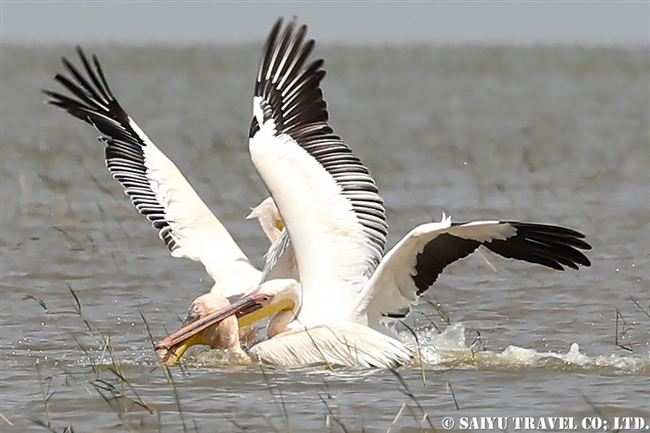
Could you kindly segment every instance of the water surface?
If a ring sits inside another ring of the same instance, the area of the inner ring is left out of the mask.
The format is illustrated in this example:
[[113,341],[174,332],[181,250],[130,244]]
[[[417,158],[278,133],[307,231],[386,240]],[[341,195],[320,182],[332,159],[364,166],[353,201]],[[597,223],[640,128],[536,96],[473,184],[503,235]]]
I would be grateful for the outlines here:
[[[328,76],[323,84],[333,126],[371,170],[387,203],[391,246],[418,223],[439,220],[443,211],[458,220],[511,219],[564,225],[583,231],[594,248],[588,254],[593,266],[579,271],[556,272],[484,253],[496,272],[477,254],[450,267],[427,295],[443,312],[422,301],[407,323],[416,327],[427,365],[398,372],[310,369],[226,365],[204,368],[191,358],[185,369],[171,369],[177,395],[158,366],[143,316],[156,340],[177,327],[191,301],[212,285],[200,264],[171,258],[149,223],[136,212],[104,167],[102,147],[94,130],[42,102],[41,88],[56,88],[52,78],[61,69],[60,55],[75,57],[73,46],[44,49],[2,46],[1,200],[0,411],[14,426],[0,420],[2,431],[45,431],[32,420],[48,421],[57,432],[70,422],[76,431],[134,430],[193,431],[299,431],[387,431],[397,417],[391,431],[416,431],[425,411],[437,428],[444,416],[596,416],[641,416],[650,422],[650,76],[649,51],[550,47],[320,48],[316,54],[325,57]],[[127,110],[180,169],[256,264],[261,265],[267,242],[257,224],[243,217],[267,195],[246,154],[250,98],[260,47],[137,48],[112,46],[86,47],[99,54],[113,91]],[[117,363],[129,386],[111,372]],[[146,404],[133,405],[122,393]]]

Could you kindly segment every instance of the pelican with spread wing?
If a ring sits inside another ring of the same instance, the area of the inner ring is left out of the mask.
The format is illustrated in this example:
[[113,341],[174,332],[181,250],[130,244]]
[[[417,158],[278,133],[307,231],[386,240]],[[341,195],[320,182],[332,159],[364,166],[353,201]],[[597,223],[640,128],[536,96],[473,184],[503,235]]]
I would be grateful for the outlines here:
[[328,124],[329,116],[320,85],[325,73],[322,60],[307,62],[315,42],[306,39],[306,26],[296,27],[295,19],[284,28],[280,19],[274,26],[265,45],[256,81],[249,144],[251,159],[276,204],[286,228],[268,257],[267,268],[272,267],[282,253],[283,238],[290,237],[301,283],[288,279],[265,281],[253,291],[225,309],[205,314],[162,341],[157,347],[173,351],[193,336],[227,317],[237,315],[240,324],[246,324],[276,312],[268,328],[269,339],[254,346],[250,352],[264,362],[282,365],[324,364],[369,367],[395,367],[411,363],[413,352],[381,323],[386,319],[404,317],[420,295],[432,285],[446,266],[467,256],[481,246],[505,257],[540,264],[558,270],[591,265],[580,249],[591,249],[580,232],[558,226],[511,221],[479,221],[457,224],[444,215],[441,221],[418,225],[384,256],[387,230],[383,201],[369,171]]
[[[55,78],[71,95],[45,90],[49,97],[47,103],[60,108],[77,118],[95,127],[103,135],[98,139],[105,144],[105,159],[108,170],[121,185],[137,210],[151,222],[173,257],[181,257],[201,262],[215,282],[210,292],[197,298],[190,307],[188,318],[196,317],[206,312],[223,306],[225,298],[237,297],[255,288],[259,283],[261,275],[222,224],[208,208],[175,165],[153,142],[121,106],[111,91],[97,57],[93,55],[92,64],[79,47],[77,50],[85,75],[64,57],[62,61],[70,76],[58,73]],[[283,227],[278,211],[272,200],[267,199],[254,209],[250,216],[257,218],[271,242],[275,241]],[[208,344],[216,348],[220,346],[217,329],[213,327],[195,338],[194,342]],[[293,271],[278,268],[273,271],[280,276],[291,276]],[[240,346],[238,342],[226,346]]]

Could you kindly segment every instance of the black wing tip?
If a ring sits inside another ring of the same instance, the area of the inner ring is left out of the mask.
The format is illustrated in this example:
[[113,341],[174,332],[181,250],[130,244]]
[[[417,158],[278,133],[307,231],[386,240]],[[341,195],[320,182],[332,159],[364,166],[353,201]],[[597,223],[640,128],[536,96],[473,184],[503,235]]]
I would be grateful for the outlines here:
[[[298,19],[297,15],[292,15],[290,19],[288,19],[286,27],[284,25],[285,17],[281,16],[277,19],[271,30],[270,34],[278,34],[283,27],[287,28],[287,29],[291,29],[295,28],[296,24],[298,23]],[[307,29],[307,25],[303,24],[299,29]]]
[[532,229],[540,232],[557,233],[561,233],[565,235],[582,239],[586,237],[583,233],[569,227],[552,224],[544,223],[533,222],[511,221],[501,221],[501,223],[506,223],[511,225],[515,227],[523,227],[528,229]]
[[81,46],[77,46],[76,49],[81,65],[76,65],[65,56],[60,59],[66,71],[56,73],[53,79],[65,90],[61,91],[42,90],[49,97],[43,102],[59,108],[67,112],[71,115],[93,126],[102,133],[117,138],[112,135],[117,133],[120,137],[124,134],[114,128],[128,130],[128,135],[137,135],[131,129],[129,116],[116,99],[111,90],[102,68],[96,55],[92,55],[93,63],[92,66]]
[[[263,99],[264,120],[274,118],[278,132],[285,132],[297,139],[304,128],[314,124],[326,125],[329,116],[320,85],[326,73],[322,68],[324,59],[309,60],[315,42],[313,39],[305,40],[307,26],[303,25],[296,29],[297,19],[295,15],[287,25],[283,27],[284,19],[279,18],[266,40],[258,70],[254,95]],[[253,136],[258,129],[252,123],[249,132],[249,137]],[[320,136],[325,133],[320,130]]]
[[[316,43],[314,39],[303,40],[308,31],[308,26],[303,24],[296,28],[298,20],[295,14],[288,22],[286,26],[283,25],[284,21],[282,17],[278,19],[267,37],[265,45],[262,54],[262,62],[268,59],[269,54],[281,48],[286,48],[281,45],[291,42],[298,42],[298,45],[301,49],[294,55],[303,57],[302,62],[304,64],[314,48]],[[311,63],[319,62],[324,63],[323,59],[319,59]]]
[[531,223],[515,221],[506,221],[517,230],[517,235],[521,236],[523,241],[536,250],[538,254],[536,262],[562,272],[566,267],[574,270],[578,270],[580,265],[587,267],[591,267],[591,262],[585,254],[581,250],[591,250],[592,246],[584,240],[586,236],[583,233],[568,227],[549,224],[537,223]]
[[569,245],[584,250],[591,250],[592,246],[584,240],[586,236],[585,234],[569,227],[549,224],[537,223],[532,223],[509,221],[508,223],[518,230],[524,230],[528,233],[538,236],[551,238],[556,241],[564,240]]
[[284,17],[280,16],[276,21],[272,28],[270,33],[268,39],[271,39],[271,35],[275,34],[277,35],[283,26],[284,21]]
[[45,94],[48,98],[42,102],[45,104],[52,104],[52,102],[56,99],[58,99],[59,95],[57,92],[47,89],[42,88],[44,89],[41,89],[41,93]]
[[[71,77],[69,78],[66,74],[60,73],[55,73],[54,80],[58,82],[69,91],[74,91],[68,86],[74,86],[76,90],[80,90],[92,96],[97,97],[97,92],[106,99],[107,103],[113,102],[110,93],[106,96],[104,90],[108,88],[99,60],[95,54],[91,55],[95,65],[95,71],[91,68],[88,58],[80,45],[76,45],[75,50],[83,67],[85,74],[81,73],[79,68],[65,56],[60,57],[61,62]],[[101,80],[96,79],[98,74],[101,78]],[[86,81],[90,78],[90,82]]]
[[[587,267],[591,266],[591,262],[581,250],[587,251],[592,249],[591,245],[585,241],[585,235],[578,231],[564,226],[542,223],[515,221],[510,220],[506,221],[498,221],[497,224],[510,226],[517,231],[507,239],[497,239],[481,242],[483,246],[495,253],[507,258],[519,260],[542,265],[562,272],[566,267],[577,271],[580,265]],[[453,222],[453,227],[468,224],[468,222]]]

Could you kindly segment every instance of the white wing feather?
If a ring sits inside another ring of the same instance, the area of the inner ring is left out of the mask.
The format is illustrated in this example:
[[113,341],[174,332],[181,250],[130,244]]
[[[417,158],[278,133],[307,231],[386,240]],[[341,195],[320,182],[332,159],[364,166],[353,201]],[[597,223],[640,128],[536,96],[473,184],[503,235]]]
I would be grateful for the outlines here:
[[250,149],[252,161],[280,209],[294,248],[303,290],[303,309],[300,314],[312,321],[321,322],[324,314],[332,314],[332,308],[352,301],[367,282],[367,278],[360,269],[365,270],[367,245],[349,201],[341,195],[340,188],[318,162],[286,135],[264,135],[263,130],[250,140]]

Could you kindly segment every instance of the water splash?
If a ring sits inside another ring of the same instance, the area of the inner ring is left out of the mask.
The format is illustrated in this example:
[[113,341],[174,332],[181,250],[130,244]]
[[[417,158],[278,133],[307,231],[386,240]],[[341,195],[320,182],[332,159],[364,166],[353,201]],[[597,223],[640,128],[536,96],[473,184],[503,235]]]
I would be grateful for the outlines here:
[[542,368],[563,371],[590,371],[615,370],[646,373],[650,372],[650,356],[645,357],[621,356],[614,354],[607,356],[590,356],[581,352],[578,343],[572,343],[567,353],[542,352],[532,349],[511,345],[501,352],[496,352],[487,350],[479,351],[467,346],[465,335],[465,327],[463,323],[459,322],[448,326],[441,334],[431,329],[417,330],[417,340],[412,334],[404,332],[400,334],[400,338],[419,352],[421,363],[428,368],[437,369],[512,370]]

